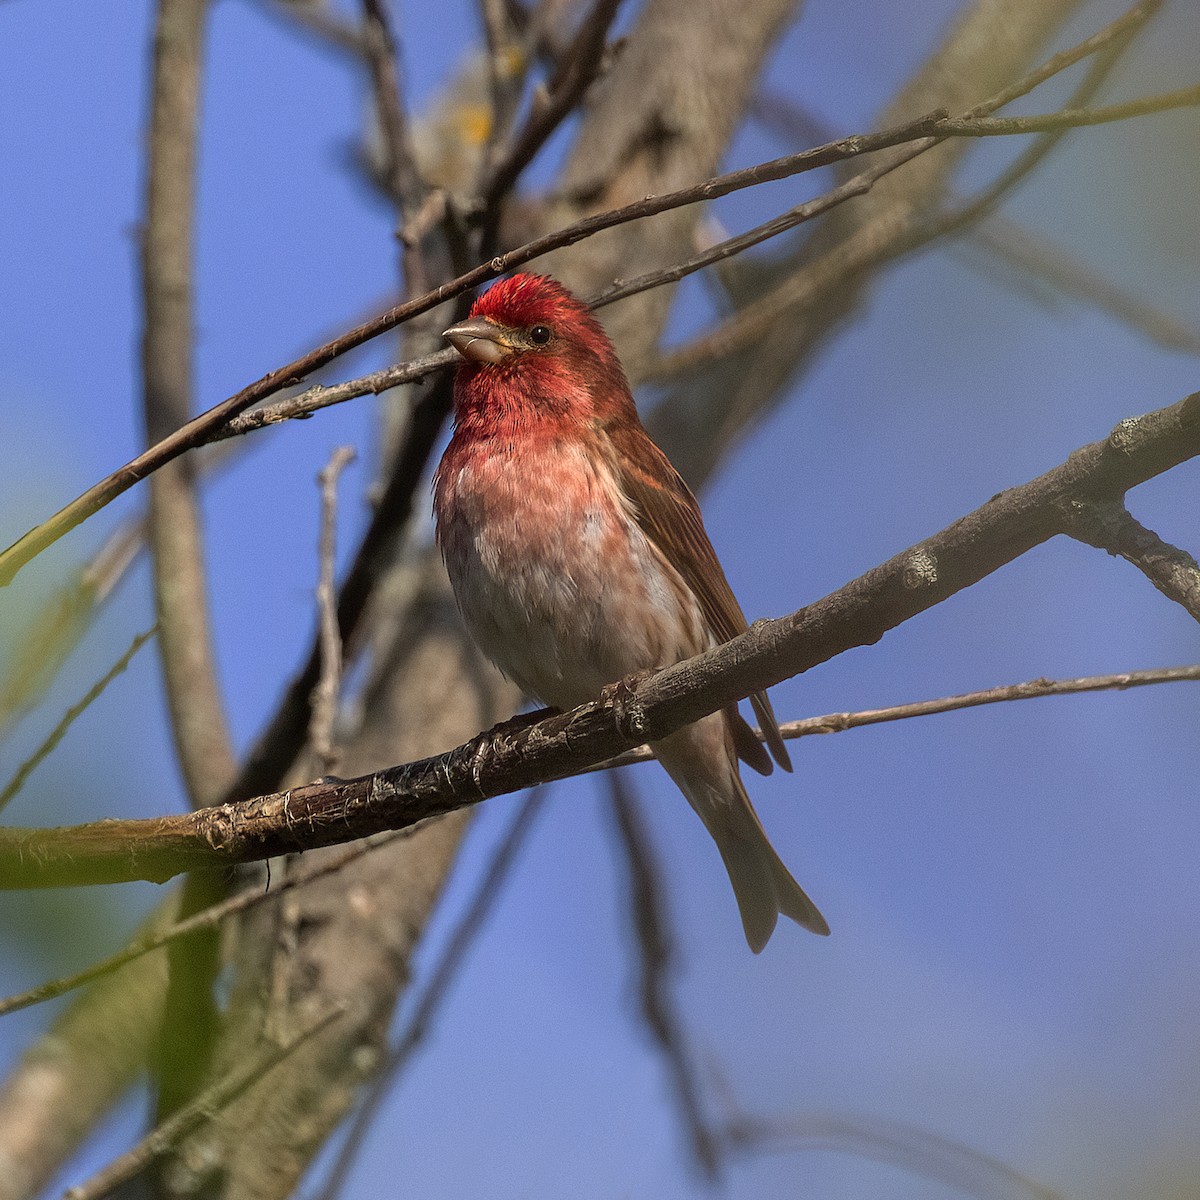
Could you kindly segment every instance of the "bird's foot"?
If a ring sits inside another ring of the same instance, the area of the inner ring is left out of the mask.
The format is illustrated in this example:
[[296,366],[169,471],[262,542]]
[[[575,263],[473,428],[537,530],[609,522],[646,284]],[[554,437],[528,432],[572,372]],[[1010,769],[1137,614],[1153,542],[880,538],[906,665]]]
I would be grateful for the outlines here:
[[645,712],[639,694],[641,686],[654,672],[649,669],[629,674],[618,681],[605,687],[599,700],[611,704],[614,720],[619,731],[633,746],[646,742],[646,725]]

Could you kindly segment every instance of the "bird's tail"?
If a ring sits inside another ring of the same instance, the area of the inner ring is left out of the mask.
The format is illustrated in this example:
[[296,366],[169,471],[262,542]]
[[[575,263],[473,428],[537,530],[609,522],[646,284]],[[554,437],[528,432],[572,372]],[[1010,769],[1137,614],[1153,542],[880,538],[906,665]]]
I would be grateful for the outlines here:
[[[691,726],[654,747],[657,756],[704,823],[717,846],[732,884],[748,944],[754,953],[760,953],[774,931],[780,913],[817,934],[828,935],[829,925],[775,852],[741,782],[731,751],[718,760],[694,744],[697,726]],[[681,734],[694,734],[681,745]]]

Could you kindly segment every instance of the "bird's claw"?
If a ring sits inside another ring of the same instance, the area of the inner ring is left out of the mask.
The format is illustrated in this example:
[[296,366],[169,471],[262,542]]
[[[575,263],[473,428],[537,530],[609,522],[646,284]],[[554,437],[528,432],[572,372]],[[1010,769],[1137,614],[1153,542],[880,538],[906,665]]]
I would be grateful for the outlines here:
[[637,745],[646,741],[646,722],[645,711],[639,695],[641,685],[652,675],[652,671],[645,670],[633,673],[606,687],[602,693],[601,700],[611,704],[614,721],[618,729],[631,744]]

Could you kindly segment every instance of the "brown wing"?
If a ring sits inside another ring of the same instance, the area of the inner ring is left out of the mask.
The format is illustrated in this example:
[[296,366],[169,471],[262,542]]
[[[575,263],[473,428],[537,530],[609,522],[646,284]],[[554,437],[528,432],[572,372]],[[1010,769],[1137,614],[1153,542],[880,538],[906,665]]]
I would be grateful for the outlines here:
[[[624,420],[607,423],[603,429],[615,453],[612,460],[622,487],[631,502],[640,527],[677,570],[697,598],[706,619],[719,642],[727,641],[748,630],[747,622],[706,533],[698,503],[680,475],[640,426]],[[785,771],[793,769],[771,705],[765,691],[749,696],[771,754],[769,758],[733,705],[726,711],[738,757],[763,775],[771,772],[771,756]]]

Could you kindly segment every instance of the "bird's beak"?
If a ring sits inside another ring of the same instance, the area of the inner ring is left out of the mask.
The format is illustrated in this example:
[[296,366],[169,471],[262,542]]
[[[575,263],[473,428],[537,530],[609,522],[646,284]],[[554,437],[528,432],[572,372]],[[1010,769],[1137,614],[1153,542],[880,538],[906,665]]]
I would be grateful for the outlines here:
[[488,364],[497,364],[517,348],[512,344],[503,328],[488,318],[481,317],[468,320],[444,331],[443,335],[463,357],[471,361]]

